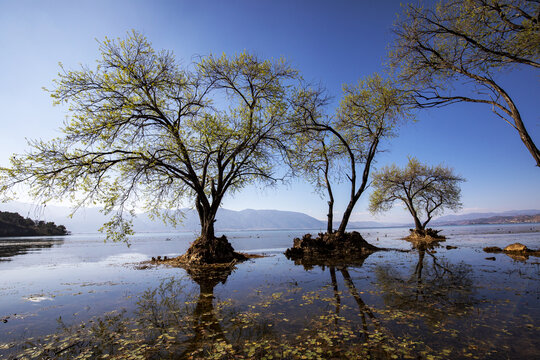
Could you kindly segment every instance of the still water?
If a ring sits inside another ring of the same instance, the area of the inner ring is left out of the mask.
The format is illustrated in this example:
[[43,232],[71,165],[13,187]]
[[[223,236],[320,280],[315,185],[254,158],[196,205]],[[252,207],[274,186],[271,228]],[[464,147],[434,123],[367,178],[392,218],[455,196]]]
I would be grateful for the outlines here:
[[325,359],[329,358],[522,359],[540,359],[537,342],[540,337],[540,257],[512,258],[504,254],[488,254],[481,251],[484,246],[504,246],[518,241],[533,249],[540,248],[540,224],[443,227],[447,240],[434,249],[423,251],[412,249],[409,243],[399,239],[409,232],[404,228],[360,229],[360,233],[373,245],[396,250],[376,252],[354,266],[303,266],[286,259],[283,253],[303,231],[226,232],[236,251],[267,255],[237,265],[229,271],[197,273],[162,266],[142,269],[139,263],[153,256],[175,256],[183,253],[197,234],[191,233],[160,233],[138,234],[132,238],[129,249],[125,244],[104,242],[101,234],[75,235],[64,237],[0,238],[0,358],[243,358]]

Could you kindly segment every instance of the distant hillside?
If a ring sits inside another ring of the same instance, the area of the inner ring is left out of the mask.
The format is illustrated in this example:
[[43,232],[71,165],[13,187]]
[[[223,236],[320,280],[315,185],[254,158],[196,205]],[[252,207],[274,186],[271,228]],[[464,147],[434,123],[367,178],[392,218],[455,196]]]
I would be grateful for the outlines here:
[[[314,218],[308,215],[299,212],[272,210],[258,210],[248,209],[240,211],[236,211],[225,209],[220,209],[217,214],[215,226],[217,231],[254,230],[307,229],[311,230],[322,231],[326,229],[326,222]],[[48,206],[39,211],[39,216],[64,224],[74,233],[95,233],[107,219],[97,208],[82,208],[72,218],[68,217],[70,209],[66,207],[54,206]],[[165,225],[159,220],[152,220],[145,214],[138,214],[134,221],[134,231],[139,232],[193,231],[197,233],[200,229],[199,219],[195,210],[185,209],[182,223],[176,228]],[[5,204],[0,204],[1,208],[25,214],[36,213],[32,209],[32,205],[18,202],[12,202]],[[382,227],[396,225],[392,224],[373,222],[350,222],[348,228]]]
[[540,210],[516,210],[512,211],[508,211],[497,213],[474,213],[459,215],[452,215],[444,216],[432,222],[432,224],[437,226],[448,225],[465,225],[488,224],[506,224],[529,223],[533,223],[540,222]]
[[535,215],[527,215],[505,216],[493,216],[485,218],[474,219],[468,220],[459,220],[446,223],[439,225],[466,225],[489,224],[507,224],[530,223],[540,223],[540,214]]
[[0,237],[19,236],[48,236],[67,235],[67,229],[62,225],[57,226],[53,222],[35,221],[29,218],[23,218],[20,214],[13,212],[6,212],[0,211]]
[[432,224],[443,225],[443,224],[458,223],[469,220],[476,220],[489,218],[496,217],[510,217],[524,215],[536,215],[540,214],[540,210],[512,210],[510,211],[499,212],[477,213],[472,213],[457,215],[449,215],[443,216],[432,221]]

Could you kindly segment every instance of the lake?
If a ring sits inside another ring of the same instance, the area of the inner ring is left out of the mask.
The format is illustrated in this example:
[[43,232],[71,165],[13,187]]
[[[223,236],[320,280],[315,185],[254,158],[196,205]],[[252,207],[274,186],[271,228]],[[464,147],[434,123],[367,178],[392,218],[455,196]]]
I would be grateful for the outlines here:
[[[540,248],[540,224],[441,227],[447,240],[432,250],[418,251],[400,238],[409,234],[406,228],[358,229],[370,244],[396,250],[375,252],[355,265],[326,267],[295,264],[282,254],[306,230],[231,232],[225,233],[237,251],[267,255],[238,264],[230,271],[187,272],[183,269],[160,266],[144,268],[139,264],[153,256],[175,256],[185,252],[196,233],[151,233],[134,235],[129,248],[123,243],[104,243],[102,234],[79,234],[62,237],[0,238],[0,358],[187,358],[326,359],[330,358],[491,359],[538,359],[540,331],[540,257],[511,257],[504,254],[489,254],[482,251],[485,246],[505,246],[517,241],[533,249]],[[458,249],[446,249],[447,244]]]

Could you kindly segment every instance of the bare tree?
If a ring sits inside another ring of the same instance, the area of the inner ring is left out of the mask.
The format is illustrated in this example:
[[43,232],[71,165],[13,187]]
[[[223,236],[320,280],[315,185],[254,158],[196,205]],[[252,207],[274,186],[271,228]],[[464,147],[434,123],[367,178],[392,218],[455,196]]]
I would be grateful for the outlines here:
[[515,129],[536,163],[540,167],[540,152],[528,133],[515,101],[494,76],[517,67],[540,68],[540,2],[528,0],[446,0],[440,2],[433,8],[410,5],[406,6],[403,17],[398,20],[394,30],[396,38],[390,53],[390,64],[397,70],[399,79],[404,87],[414,93],[417,105],[424,108],[437,107],[460,102],[482,103],[490,105],[494,113]]
[[[446,209],[458,210],[461,206],[460,199],[460,189],[458,184],[465,180],[454,174],[452,170],[441,165],[431,167],[420,163],[416,158],[410,158],[407,166],[403,169],[398,168],[395,164],[385,167],[374,173],[372,186],[374,190],[371,195],[369,208],[372,213],[384,212],[392,208],[395,202],[402,202],[413,217],[417,234],[425,234],[426,226],[434,216],[441,213]],[[426,217],[424,221],[420,219],[422,215]]]
[[111,221],[104,226],[109,238],[119,240],[131,233],[130,222],[126,220],[125,212],[143,209],[172,222],[178,221],[175,210],[190,200],[198,212],[201,226],[201,234],[187,252],[189,262],[206,263],[231,261],[236,255],[227,240],[214,234],[216,214],[226,193],[233,192],[254,181],[275,181],[275,165],[279,162],[280,132],[288,114],[288,81],[296,77],[296,73],[282,59],[274,62],[262,60],[253,55],[242,53],[233,57],[205,57],[193,65],[193,70],[179,68],[171,52],[155,52],[144,36],[134,32],[125,39],[114,41],[107,39],[99,45],[102,55],[95,70],[85,67],[75,71],[62,70],[51,93],[56,103],[68,103],[72,116],[64,125],[62,137],[49,141],[31,141],[32,152],[12,157],[10,169],[2,169],[0,183],[4,191],[19,183],[29,184],[31,195],[45,202],[52,199],[71,199],[77,207],[93,204],[103,205],[106,213],[113,214]]

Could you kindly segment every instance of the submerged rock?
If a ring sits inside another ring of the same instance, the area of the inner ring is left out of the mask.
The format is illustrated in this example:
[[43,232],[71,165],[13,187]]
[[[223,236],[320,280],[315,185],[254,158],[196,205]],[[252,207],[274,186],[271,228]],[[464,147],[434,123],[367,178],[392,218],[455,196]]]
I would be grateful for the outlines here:
[[493,246],[491,247],[484,247],[483,250],[484,252],[491,253],[498,253],[502,252],[502,249],[499,247]]
[[483,251],[489,253],[503,253],[508,256],[517,261],[527,261],[530,256],[540,257],[540,249],[535,250],[529,249],[524,245],[520,243],[515,243],[510,245],[509,245],[502,249],[499,247],[491,246],[493,247],[487,247],[483,248]]

